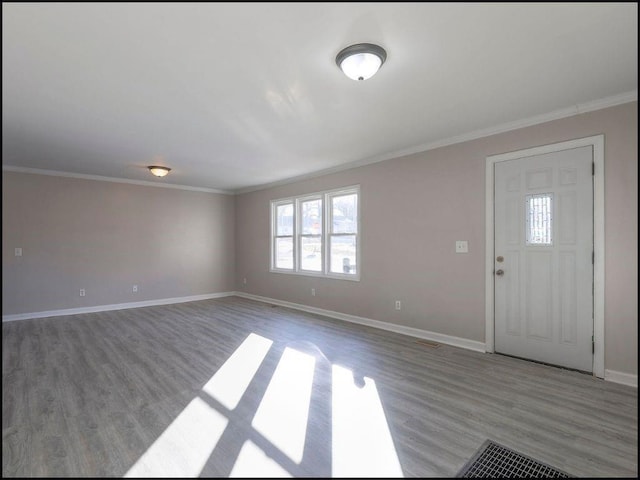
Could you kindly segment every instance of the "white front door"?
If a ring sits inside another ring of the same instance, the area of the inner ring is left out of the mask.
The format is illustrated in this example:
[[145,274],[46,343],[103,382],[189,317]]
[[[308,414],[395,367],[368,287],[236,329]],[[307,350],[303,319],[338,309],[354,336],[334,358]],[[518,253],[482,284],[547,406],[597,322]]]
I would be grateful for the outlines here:
[[593,372],[593,335],[594,329],[593,304],[593,255],[594,239],[593,216],[593,148],[587,146],[518,159],[496,162],[494,168],[494,233],[495,351],[497,352],[589,372]]

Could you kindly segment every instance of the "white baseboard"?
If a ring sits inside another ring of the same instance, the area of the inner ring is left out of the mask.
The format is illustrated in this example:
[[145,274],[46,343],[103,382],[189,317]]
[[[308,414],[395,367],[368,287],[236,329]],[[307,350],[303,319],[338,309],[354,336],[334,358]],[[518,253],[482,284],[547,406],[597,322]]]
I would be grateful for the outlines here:
[[168,298],[128,303],[104,305],[47,311],[35,312],[7,315],[2,315],[2,322],[51,317],[100,312],[134,308],[163,305],[196,301],[231,296],[235,295],[235,292],[222,292],[220,293],[215,293],[181,297]]
[[281,306],[342,320],[411,336],[480,352],[485,353],[485,343],[471,340],[437,333],[415,328],[403,326],[366,318],[318,308],[290,302],[255,295],[242,292],[235,292],[236,296],[249,299]]
[[610,370],[605,370],[605,375],[604,380],[626,385],[637,388],[638,386],[638,381],[637,374],[631,374]]
[[[403,326],[343,313],[246,293],[237,291],[233,291],[181,297],[168,298],[145,301],[56,310],[5,315],[2,316],[2,323],[13,321],[89,313],[181,303],[233,296],[281,306],[376,328],[471,350],[485,353],[485,343],[410,327]],[[605,370],[604,380],[637,388],[637,374],[631,374],[610,370]]]
[[[446,335],[424,330],[389,323],[309,306],[251,294],[243,292],[235,292],[236,296],[290,308],[350,322],[369,326],[407,335],[484,353],[486,352],[484,343],[463,338]],[[609,370],[605,370],[605,380],[630,386],[637,388],[637,375],[630,374]]]

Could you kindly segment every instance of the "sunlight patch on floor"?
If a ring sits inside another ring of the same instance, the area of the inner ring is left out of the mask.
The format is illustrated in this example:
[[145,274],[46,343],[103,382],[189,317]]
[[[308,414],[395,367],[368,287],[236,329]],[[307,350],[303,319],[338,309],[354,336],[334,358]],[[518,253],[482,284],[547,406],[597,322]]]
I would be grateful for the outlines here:
[[124,477],[194,477],[199,475],[217,444],[228,423],[228,419],[212,408],[203,399],[195,398],[188,405],[129,470]]
[[383,407],[374,380],[368,377],[362,377],[357,382],[352,371],[338,365],[332,365],[332,477],[402,477],[403,473],[386,419]]
[[259,335],[251,333],[204,386],[203,391],[218,401],[229,410],[233,410],[238,404],[273,343],[273,341]]
[[[403,473],[394,445],[375,381],[368,377],[354,377],[353,371],[338,365],[332,365],[331,431],[332,477],[402,477]],[[299,465],[303,459],[316,363],[316,357],[287,346],[283,352],[250,425],[277,450]],[[219,442],[229,422],[228,418],[210,405],[204,396],[193,399],[129,470],[124,477],[192,477],[199,476]],[[236,408],[273,345],[273,341],[252,332],[204,386],[201,395],[208,395],[230,411]],[[289,472],[251,440],[246,439],[229,474],[233,477],[291,477]]]
[[268,457],[265,452],[248,439],[243,446],[229,477],[242,478],[249,478],[253,477],[262,478],[291,478],[292,476],[274,460]]
[[300,464],[303,454],[315,366],[315,357],[288,347],[284,351],[279,363],[273,375],[252,422],[252,426],[275,446],[296,463]]

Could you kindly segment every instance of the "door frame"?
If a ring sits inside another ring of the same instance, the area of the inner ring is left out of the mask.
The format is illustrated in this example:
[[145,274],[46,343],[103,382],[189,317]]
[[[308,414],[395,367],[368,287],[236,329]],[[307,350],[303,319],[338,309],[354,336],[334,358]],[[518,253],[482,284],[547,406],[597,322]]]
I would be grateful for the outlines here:
[[499,162],[540,155],[592,145],[593,150],[594,174],[593,198],[594,202],[593,214],[594,238],[594,285],[593,296],[594,334],[593,375],[604,379],[604,350],[605,342],[604,338],[605,290],[605,240],[604,155],[604,134],[598,135],[489,156],[486,157],[485,226],[486,235],[485,286],[485,352],[495,353],[494,256],[495,256],[494,221],[494,165]]

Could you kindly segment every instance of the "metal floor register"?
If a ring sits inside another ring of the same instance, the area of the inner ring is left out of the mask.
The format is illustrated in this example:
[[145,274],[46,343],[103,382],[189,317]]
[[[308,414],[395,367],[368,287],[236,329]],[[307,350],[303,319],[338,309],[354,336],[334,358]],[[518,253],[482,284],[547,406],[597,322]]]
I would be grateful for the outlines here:
[[564,472],[500,445],[487,439],[472,458],[465,465],[455,477],[462,478],[570,478],[574,476]]

